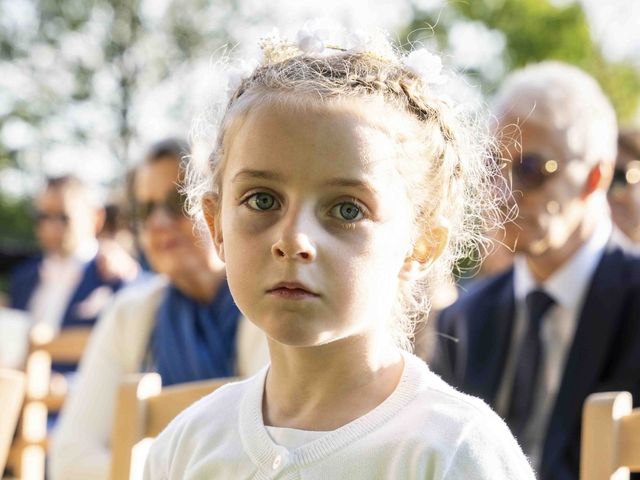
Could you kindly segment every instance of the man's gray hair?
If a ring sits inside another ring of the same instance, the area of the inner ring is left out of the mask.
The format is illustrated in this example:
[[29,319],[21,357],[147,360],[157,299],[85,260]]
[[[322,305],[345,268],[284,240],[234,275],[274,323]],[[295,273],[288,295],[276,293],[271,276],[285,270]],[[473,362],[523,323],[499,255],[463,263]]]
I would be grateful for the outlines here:
[[617,148],[617,123],[614,109],[595,79],[577,67],[554,61],[545,61],[516,71],[507,77],[494,99],[493,112],[500,121],[504,118],[517,119],[518,126],[528,121],[564,132],[567,146],[572,153],[592,164],[603,161],[614,162]]

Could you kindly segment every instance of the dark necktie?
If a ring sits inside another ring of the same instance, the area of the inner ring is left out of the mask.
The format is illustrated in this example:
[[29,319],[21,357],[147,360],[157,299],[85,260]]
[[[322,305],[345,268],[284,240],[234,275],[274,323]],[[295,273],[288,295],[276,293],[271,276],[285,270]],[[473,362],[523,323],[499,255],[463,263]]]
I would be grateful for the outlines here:
[[527,423],[530,418],[539,377],[539,372],[543,354],[543,348],[540,334],[542,319],[549,308],[553,305],[554,301],[548,294],[541,290],[533,290],[526,296],[527,318],[527,329],[520,345],[508,411],[506,421],[515,436],[520,438]]

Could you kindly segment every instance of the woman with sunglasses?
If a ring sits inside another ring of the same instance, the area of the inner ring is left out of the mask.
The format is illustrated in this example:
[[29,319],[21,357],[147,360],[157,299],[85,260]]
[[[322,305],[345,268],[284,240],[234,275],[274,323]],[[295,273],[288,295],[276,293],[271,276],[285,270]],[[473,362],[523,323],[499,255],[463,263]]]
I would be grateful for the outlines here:
[[132,184],[135,223],[143,252],[152,269],[159,274],[123,292],[100,320],[81,364],[77,386],[64,409],[51,451],[49,468],[51,480],[104,479],[109,477],[110,459],[110,440],[117,389],[124,374],[156,370],[166,385],[219,377],[252,375],[266,363],[268,356],[264,335],[240,314],[231,297],[225,276],[224,266],[207,240],[196,232],[193,223],[183,212],[184,198],[178,188],[182,178],[181,158],[185,151],[183,143],[173,140],[165,140],[152,147],[144,162],[134,173]]

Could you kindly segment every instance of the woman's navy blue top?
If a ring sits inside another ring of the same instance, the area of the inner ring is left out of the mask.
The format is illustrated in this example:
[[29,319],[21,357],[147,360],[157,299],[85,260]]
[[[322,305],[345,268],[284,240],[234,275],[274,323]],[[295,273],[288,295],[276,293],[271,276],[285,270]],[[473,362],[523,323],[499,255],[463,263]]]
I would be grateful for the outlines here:
[[236,336],[240,313],[232,297],[225,278],[213,299],[209,304],[201,303],[185,295],[173,285],[169,285],[156,313],[156,324],[151,338],[150,351],[156,370],[162,377],[163,385],[168,385],[213,378],[233,376],[236,357]]

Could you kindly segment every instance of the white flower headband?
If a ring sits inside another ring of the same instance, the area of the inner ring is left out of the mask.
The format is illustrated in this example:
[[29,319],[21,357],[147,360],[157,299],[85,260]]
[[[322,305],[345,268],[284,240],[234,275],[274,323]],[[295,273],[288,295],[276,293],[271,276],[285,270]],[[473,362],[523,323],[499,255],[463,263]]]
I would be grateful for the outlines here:
[[[228,92],[235,92],[243,80],[249,77],[258,65],[280,62],[301,54],[320,57],[329,55],[336,51],[351,52],[365,52],[392,62],[398,62],[397,58],[386,35],[380,32],[371,34],[358,30],[347,34],[344,29],[318,22],[306,23],[297,33],[295,42],[282,38],[277,30],[261,40],[260,45],[263,56],[262,61],[254,60],[241,60],[228,68]],[[402,57],[400,61],[404,67],[420,78],[426,85],[435,86],[443,84],[446,80],[442,72],[442,62],[440,56],[431,52],[425,48],[419,48]]]
[[414,74],[423,79],[424,82],[431,85],[438,85],[443,84],[446,80],[442,72],[442,61],[440,56],[432,53],[427,48],[421,48],[411,51],[402,61],[403,65]]

